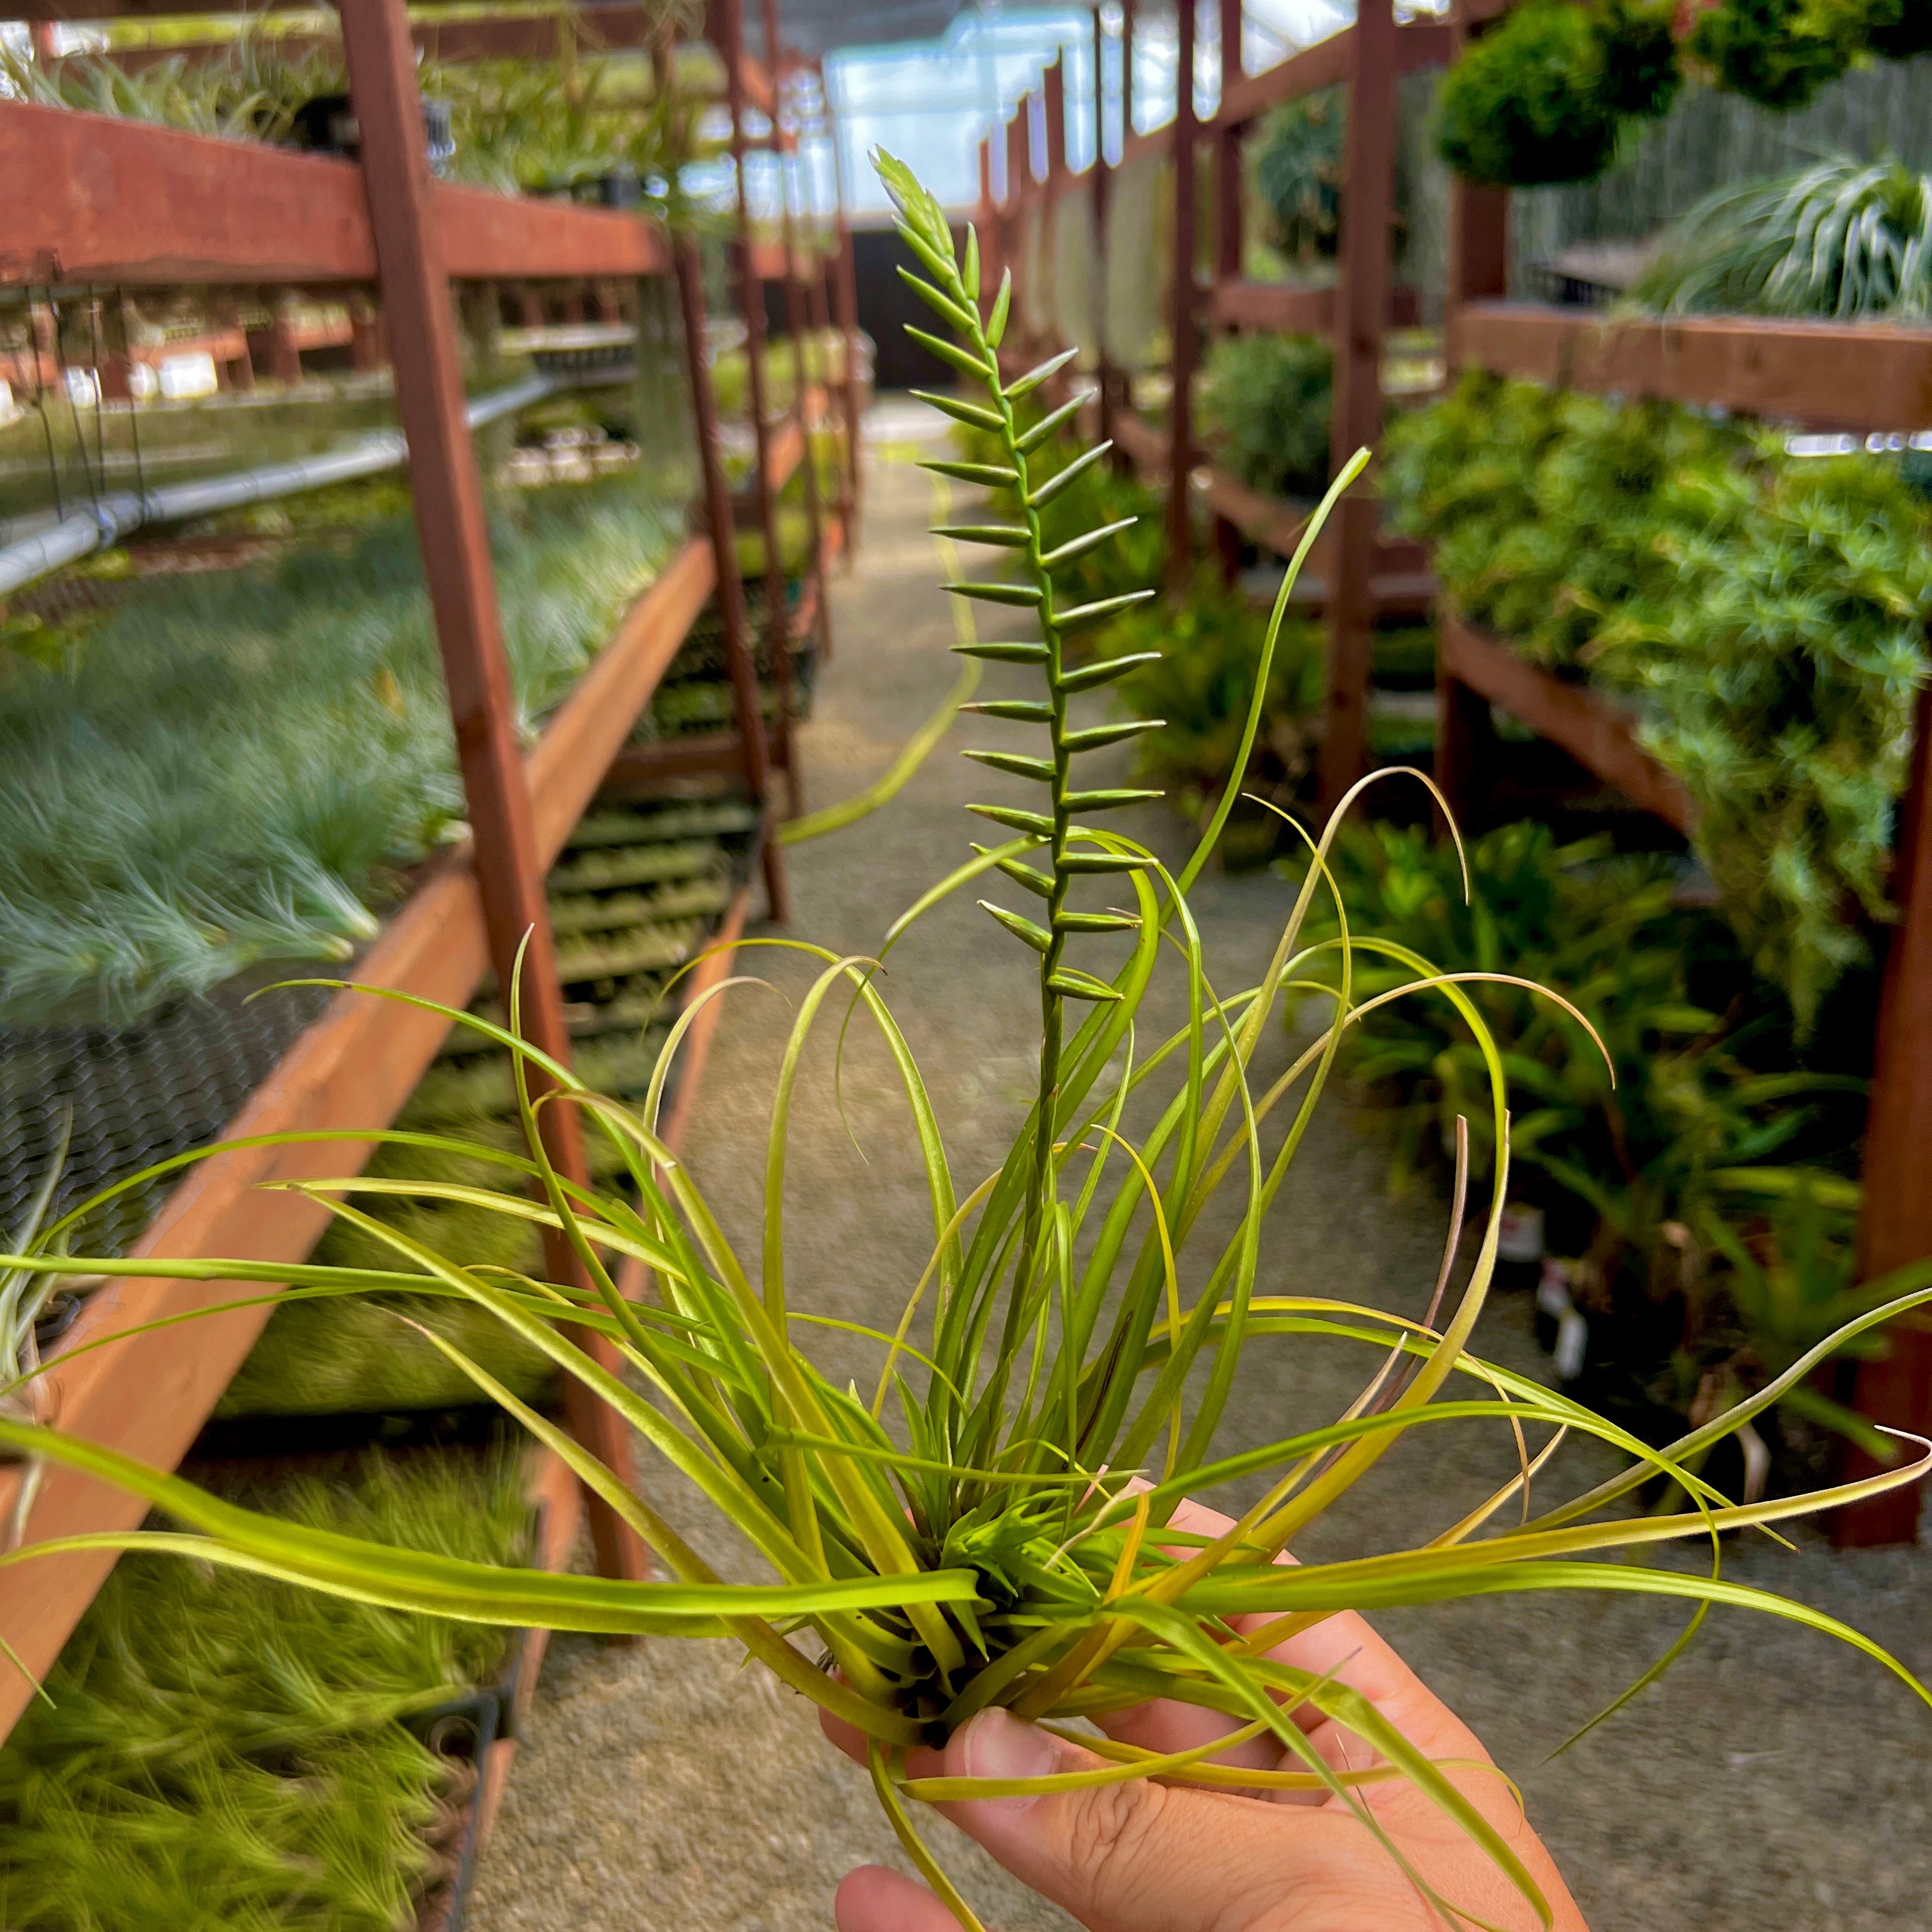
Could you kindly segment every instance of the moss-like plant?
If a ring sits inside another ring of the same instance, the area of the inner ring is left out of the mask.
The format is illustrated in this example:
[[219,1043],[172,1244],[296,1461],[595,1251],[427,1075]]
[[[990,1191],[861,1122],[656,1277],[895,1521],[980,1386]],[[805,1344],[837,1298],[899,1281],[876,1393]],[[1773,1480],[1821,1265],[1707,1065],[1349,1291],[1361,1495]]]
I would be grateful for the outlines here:
[[1884,919],[1892,804],[1904,786],[1916,692],[1929,674],[1924,627],[1932,611],[1928,512],[1894,461],[1877,456],[1793,458],[1779,438],[1658,402],[1624,404],[1472,374],[1448,399],[1398,424],[1382,480],[1404,527],[1432,541],[1443,580],[1472,618],[1500,632],[1525,655],[1637,700],[1643,742],[1682,780],[1700,810],[1692,840],[1723,892],[1725,909],[1759,970],[1784,988],[1806,1024],[1838,977],[1869,956],[1867,918]]
[[1571,0],[1530,0],[1468,47],[1443,81],[1438,101],[1437,145],[1444,160],[1465,177],[1484,184],[1526,188],[1588,180],[1610,165],[1626,122],[1666,112],[1680,84],[1666,0],[1599,0],[1588,6]]
[[1862,48],[1866,23],[1864,0],[1719,0],[1719,4],[1700,14],[1692,24],[1685,45],[1692,58],[1708,68],[1718,86],[1768,108],[1785,112],[1807,106],[1823,88],[1850,70]]
[[1330,429],[1333,381],[1333,348],[1322,338],[1268,332],[1231,336],[1214,344],[1208,357],[1200,402],[1202,424],[1214,439],[1217,454],[1232,472],[1251,487],[1279,497],[1318,497],[1329,480]]
[[[47,1684],[51,1701],[28,1708],[0,1753],[0,1922],[43,1932],[152,1932],[162,1927],[242,1932],[394,1932],[412,1923],[424,1894],[448,1873],[456,1768],[418,1735],[425,1714],[490,1680],[505,1648],[500,1633],[487,1627],[326,1599],[278,1580],[142,1553],[119,1563],[62,1654]],[[347,1535],[466,1562],[510,1563],[522,1556],[528,1516],[516,1456],[370,1454],[332,1480],[304,1475],[228,1492],[315,1535]]]
[[[959,646],[1030,678],[1031,693],[980,707],[1034,734],[1031,748],[970,754],[1005,784],[973,811],[1003,835],[927,892],[898,926],[995,873],[1018,898],[988,914],[1032,961],[1039,1008],[1018,1036],[1039,1053],[1034,1103],[997,1168],[956,1186],[940,1120],[868,964],[803,947],[822,968],[801,1001],[777,1078],[754,1251],[735,1247],[690,1170],[656,1138],[655,1096],[638,1115],[601,1102],[558,1066],[549,1075],[625,1157],[634,1197],[566,1184],[548,1164],[526,1102],[527,1156],[475,1151],[542,1187],[542,1202],[489,1198],[560,1234],[583,1270],[580,1283],[500,1277],[391,1234],[399,1267],[426,1267],[441,1291],[488,1308],[633,1424],[650,1451],[742,1534],[773,1580],[724,1582],[653,1506],[663,1469],[631,1490],[575,1442],[471,1366],[476,1378],[649,1540],[676,1580],[641,1583],[404,1555],[235,1508],[100,1445],[3,1421],[0,1442],[122,1483],[199,1532],[178,1546],[328,1589],[480,1621],[728,1640],[864,1737],[876,1792],[909,1852],[965,1926],[977,1923],[920,1839],[908,1802],[1016,1795],[1010,1780],[910,1777],[905,1755],[991,1706],[1060,1725],[1176,1696],[1226,1714],[1238,1741],[1268,1736],[1287,1767],[1240,1782],[1315,1793],[1394,1858],[1424,1900],[1451,1921],[1471,1903],[1443,1898],[1392,1842],[1364,1787],[1404,1778],[1493,1860],[1504,1886],[1548,1923],[1550,1901],[1461,1784],[1346,1684],[1279,1661],[1235,1619],[1256,1612],[1283,1637],[1348,1607],[1382,1609],[1538,1586],[1640,1591],[1750,1606],[1839,1631],[1823,1614],[1718,1576],[1582,1558],[1779,1519],[1808,1503],[1730,1504],[1683,1462],[1761,1411],[1816,1358],[1660,1454],[1531,1380],[1468,1353],[1489,1286],[1504,1198],[1498,1172],[1466,1280],[1440,1316],[1420,1283],[1412,1316],[1264,1288],[1262,1228],[1358,1004],[1347,977],[1329,1030],[1265,1088],[1250,1071],[1277,1000],[1312,962],[1303,928],[1319,881],[1305,886],[1256,984],[1216,988],[1186,898],[1234,802],[1231,790],[1178,874],[1103,820],[1149,794],[1088,775],[1094,753],[1145,733],[1152,721],[1086,723],[1083,698],[1132,668],[1124,657],[1070,667],[1064,640],[1108,611],[1064,602],[1058,571],[1114,534],[1103,527],[1046,549],[1038,514],[1072,468],[1037,482],[1030,460],[1076,405],[1021,430],[1013,411],[1058,365],[1006,381],[997,364],[1010,286],[981,308],[976,238],[957,256],[944,210],[900,163],[878,160],[943,333],[919,336],[968,388],[930,400],[999,439],[1000,461],[934,464],[952,479],[1012,490],[1018,517],[952,529],[951,538],[1024,557],[1022,580],[960,583],[958,592],[1015,612],[1026,634]],[[789,1292],[788,1149],[802,1052],[846,1001],[880,1032],[904,1091],[933,1220],[932,1254],[866,1391],[820,1372],[810,1350],[816,1316]],[[1528,1468],[1422,1545],[1391,1552],[1377,1520],[1357,1553],[1288,1565],[1273,1560],[1418,1427],[1454,1422],[1592,1434],[1624,1452],[1630,1466],[1572,1501],[1516,1521]],[[1233,1454],[1215,1448],[1228,1394],[1250,1349],[1272,1336],[1363,1352],[1364,1393],[1339,1420]],[[1173,1758],[1101,1739],[1105,1776],[1214,1782],[1214,1745]],[[1172,1521],[1182,1498],[1246,1476],[1262,1491],[1224,1535],[1190,1534]],[[417,1287],[422,1276],[315,1265],[296,1277],[318,1294]],[[1317,1711],[1361,1739],[1374,1762],[1338,1770],[1296,1720]],[[88,1268],[244,1282],[259,1263],[141,1260]],[[1684,1509],[1638,1518],[1604,1514],[1660,1472],[1687,1492]],[[1171,1036],[1150,1032],[1150,986],[1171,959],[1182,1017]],[[296,1183],[350,1224],[371,1226],[350,1180]],[[655,1287],[637,1304],[618,1293],[610,1266],[626,1255],[645,1262]],[[572,1325],[608,1336],[628,1373],[603,1370],[567,1337]],[[1932,1300],[1921,1270],[1868,1324]],[[1913,1479],[1915,1464],[1829,1492],[1846,1500]],[[1502,1070],[1492,1060],[1488,1106],[1501,1142],[1508,1118]],[[1256,670],[1264,690],[1292,572]],[[1062,1774],[1024,1783],[1026,1793],[1067,1788]]]

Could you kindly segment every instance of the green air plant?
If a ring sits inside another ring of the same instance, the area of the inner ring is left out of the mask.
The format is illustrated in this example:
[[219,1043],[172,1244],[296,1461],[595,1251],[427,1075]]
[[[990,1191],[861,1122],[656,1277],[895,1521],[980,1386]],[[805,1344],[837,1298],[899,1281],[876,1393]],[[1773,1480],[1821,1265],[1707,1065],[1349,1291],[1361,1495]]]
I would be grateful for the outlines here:
[[[0,1753],[0,1923],[48,1932],[393,1932],[414,1923],[424,1894],[448,1874],[464,1771],[421,1736],[430,1714],[493,1678],[504,1652],[502,1634],[482,1627],[324,1598],[280,1581],[143,1553],[117,1566],[50,1675],[50,1701],[29,1708]],[[469,1562],[514,1562],[523,1555],[528,1514],[517,1455],[367,1454],[330,1479],[284,1477],[241,1495],[314,1534],[345,1534]]]
[[1226,467],[1251,487],[1280,498],[1318,497],[1328,482],[1333,376],[1333,349],[1322,338],[1267,332],[1230,336],[1214,344],[1208,354],[1200,404],[1201,419]]
[[1667,0],[1530,0],[1470,46],[1446,76],[1438,98],[1436,141],[1443,159],[1466,178],[1496,185],[1526,188],[1590,180],[1611,164],[1627,124],[1667,112],[1680,83],[1670,27],[1672,8]]
[[[587,1287],[473,1270],[391,1231],[394,1270],[312,1266],[290,1274],[315,1294],[431,1288],[487,1307],[629,1422],[769,1565],[770,1581],[723,1582],[652,1504],[660,1472],[634,1493],[557,1426],[469,1370],[648,1540],[676,1580],[635,1582],[410,1555],[238,1508],[107,1449],[50,1430],[0,1421],[0,1442],[123,1484],[184,1526],[166,1546],[380,1602],[484,1622],[731,1640],[864,1738],[876,1792],[908,1852],[966,1927],[977,1924],[913,1823],[915,1801],[1018,1795],[1008,1780],[911,1777],[906,1755],[992,1706],[1056,1724],[1106,1717],[1157,1696],[1192,1700],[1280,1744],[1287,1768],[1241,1779],[1310,1792],[1389,1852],[1428,1905],[1464,1922],[1384,1832],[1373,1786],[1404,1778],[1496,1863],[1499,1882],[1547,1924],[1550,1903],[1463,1786],[1334,1676],[1298,1670],[1238,1634],[1251,1612],[1285,1635],[1333,1615],[1538,1586],[1639,1591],[1755,1607],[1840,1632],[1828,1617],[1714,1574],[1586,1558],[1786,1516],[1816,1502],[1734,1505],[1684,1470],[1685,1508],[1637,1520],[1603,1512],[1776,1400],[1779,1382],[1660,1454],[1527,1378],[1467,1353],[1489,1285],[1504,1196],[1499,1173],[1460,1294],[1410,1318],[1262,1287],[1262,1227],[1358,1004],[1346,976],[1333,1024],[1280,1079],[1258,1091],[1249,1070],[1283,988],[1336,950],[1302,939],[1316,883],[1304,886],[1262,978],[1240,990],[1214,988],[1186,898],[1234,802],[1232,789],[1179,874],[1104,820],[1148,793],[1086,776],[1095,752],[1145,733],[1141,721],[1088,724],[1082,698],[1132,668],[1125,657],[1070,668],[1063,640],[1107,613],[1061,601],[1058,571],[1108,532],[1044,548],[1031,459],[1074,406],[1019,430],[1013,410],[1058,364],[1007,381],[997,365],[1011,286],[981,310],[976,237],[957,256],[943,208],[898,161],[878,163],[943,334],[917,334],[966,389],[930,400],[998,439],[1000,461],[932,465],[953,480],[1012,490],[1017,517],[952,528],[950,539],[1024,556],[1022,580],[962,583],[959,593],[1007,609],[1024,632],[961,648],[1036,677],[1031,697],[990,700],[981,712],[1035,731],[1037,752],[974,754],[1010,790],[974,809],[1003,835],[925,894],[898,927],[996,872],[1028,909],[988,908],[1036,968],[1039,1078],[1033,1108],[995,1170],[956,1188],[940,1121],[868,962],[799,947],[820,970],[800,1003],[776,1081],[755,1250],[738,1252],[692,1172],[657,1138],[656,1092],[639,1112],[607,1105],[506,1029],[492,1030],[623,1155],[635,1199],[564,1183],[548,1164],[526,1092],[526,1155],[472,1150],[542,1187],[542,1201],[488,1198],[567,1241]],[[863,1390],[814,1366],[814,1316],[788,1294],[788,1155],[801,1054],[845,1004],[881,1033],[905,1094],[933,1219],[932,1256]],[[1418,1427],[1480,1420],[1538,1439],[1573,1430],[1610,1442],[1633,1460],[1625,1473],[1518,1522],[1529,1468],[1424,1546],[1390,1552],[1372,1522],[1356,1554],[1283,1565],[1273,1560]],[[1214,1448],[1229,1389],[1250,1348],[1276,1336],[1363,1352],[1365,1393],[1340,1420],[1232,1454]],[[1183,1497],[1249,1475],[1262,1492],[1228,1532],[1210,1540],[1174,1524]],[[1103,1777],[1214,1782],[1211,1747],[1173,1759],[1102,1739]],[[1338,1771],[1296,1720],[1317,1711],[1360,1738],[1375,1764]],[[246,1282],[260,1263],[133,1260],[90,1268]],[[354,1180],[284,1182],[373,1233]],[[1185,1004],[1171,1036],[1152,1033],[1149,986],[1170,961]],[[609,1268],[621,1256],[643,1262],[653,1286],[634,1304],[619,1294]],[[568,1339],[573,1326],[608,1336],[625,1372],[607,1372]],[[1912,1480],[1916,1462],[1828,1492],[1835,1502]],[[1932,1298],[1918,1270],[1868,1324]],[[1486,1106],[1502,1138],[1508,1113],[1499,1062]],[[46,1251],[12,1262],[57,1273],[74,1264]],[[1017,1792],[1066,1789],[1055,1775]]]
[[1669,231],[1658,260],[1632,292],[1637,300],[1668,312],[1729,311],[1846,320],[1885,316],[1921,321],[1932,314],[1932,177],[1889,157],[1868,162],[1840,154],[1826,156],[1787,175],[1728,184],[1699,203]]

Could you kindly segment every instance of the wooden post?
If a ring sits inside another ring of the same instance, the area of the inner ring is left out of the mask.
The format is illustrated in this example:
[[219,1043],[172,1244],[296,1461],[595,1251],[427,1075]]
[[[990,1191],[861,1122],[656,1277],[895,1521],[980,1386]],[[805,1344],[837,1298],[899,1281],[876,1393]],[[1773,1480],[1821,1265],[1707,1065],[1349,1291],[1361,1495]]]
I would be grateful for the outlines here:
[[1106,38],[1101,9],[1095,8],[1093,22],[1094,104],[1095,151],[1092,176],[1090,218],[1093,224],[1094,301],[1093,317],[1096,333],[1098,434],[1102,442],[1113,440],[1114,382],[1107,353],[1106,326],[1109,224],[1112,168],[1108,154],[1104,53]]
[[1172,296],[1170,456],[1167,514],[1167,586],[1171,596],[1182,595],[1192,571],[1190,490],[1193,458],[1190,389],[1198,355],[1197,294],[1195,278],[1196,213],[1196,164],[1198,133],[1194,98],[1196,0],[1178,0],[1177,110],[1172,137],[1176,196]]
[[1027,97],[1023,95],[1004,127],[1005,193],[1001,254],[1013,274],[1015,286],[1012,314],[1004,340],[1001,360],[1030,361],[1033,346],[1028,339],[1026,313],[1030,292],[1024,286],[1030,267],[1027,258],[1027,209],[1031,182],[1029,110]]
[[[1218,284],[1240,279],[1244,262],[1242,146],[1244,130],[1226,118],[1231,84],[1241,78],[1242,0],[1220,0],[1219,19],[1221,67],[1220,112],[1217,112],[1214,145],[1215,160],[1215,281]],[[1239,567],[1242,544],[1241,533],[1232,520],[1217,514],[1214,523],[1214,550],[1222,576],[1232,580]]]
[[[1359,447],[1379,441],[1382,409],[1380,379],[1382,336],[1388,314],[1397,52],[1392,0],[1360,0],[1352,38],[1341,231],[1341,280],[1337,297],[1330,466],[1338,470]],[[1375,609],[1372,578],[1380,509],[1372,488],[1360,483],[1335,509],[1327,543],[1326,598],[1328,633],[1325,725],[1320,770],[1322,809],[1330,810],[1366,767],[1369,698]]]
[[[480,481],[467,423],[458,344],[431,197],[413,48],[402,0],[342,0],[341,28],[357,119],[400,422],[409,446],[414,510],[446,685],[492,960],[506,1008],[523,953],[520,1008],[524,1034],[536,1048],[567,1064],[570,1052],[521,747],[518,739]],[[568,1375],[563,1380],[566,1418],[573,1432],[628,1486],[635,1484],[629,1430],[616,1413]],[[601,1573],[636,1580],[650,1576],[650,1556],[637,1534],[593,1492],[586,1498]],[[540,1115],[546,1148],[559,1173],[580,1184],[590,1180],[579,1118],[574,1108],[550,1106]],[[545,1238],[547,1266],[559,1280],[582,1280],[574,1256],[560,1235]],[[608,1368],[619,1366],[615,1349],[604,1338],[583,1335],[583,1345]],[[532,1088],[548,1084],[532,1069]]]
[[1122,153],[1134,132],[1133,113],[1133,74],[1132,69],[1136,0],[1122,0],[1120,112]]
[[[772,152],[779,172],[782,234],[787,264],[784,296],[788,328],[793,339],[795,398],[794,418],[805,444],[802,466],[810,550],[806,569],[817,602],[817,621],[821,651],[829,658],[831,649],[830,610],[824,570],[822,520],[817,468],[807,403],[808,380],[806,346],[808,325],[805,287],[799,274],[797,234],[792,205],[790,171],[780,140],[777,114],[780,42],[777,0],[763,0],[766,47],[775,91]],[[795,808],[802,796],[802,774],[794,764],[788,772],[789,794]]]
[[856,341],[857,314],[855,253],[849,219],[850,199],[845,178],[842,137],[821,61],[817,68],[820,92],[834,160],[838,263],[834,284],[834,305],[844,344],[844,421],[846,442],[844,474],[840,507],[849,557],[856,544],[856,520],[862,491],[861,429]]
[[[1858,1257],[1860,1280],[1868,1282],[1932,1254],[1932,1185],[1928,1185],[1928,1148],[1932,1148],[1932,689],[1919,694],[1910,778],[1902,802],[1892,886],[1902,916],[1890,934],[1881,989],[1864,1152]],[[1853,1406],[1870,1420],[1922,1435],[1932,1430],[1932,1329],[1898,1324],[1886,1331],[1887,1356],[1856,1366]],[[1916,1541],[1924,1484],[1921,1482],[1838,1511],[1832,1518],[1833,1538],[1842,1547]],[[1876,1463],[1854,1447],[1842,1459],[1848,1479],[1875,1472]]]
[[[1502,298],[1508,293],[1509,194],[1507,189],[1474,185],[1450,174],[1444,325],[1445,355],[1452,376],[1460,361],[1460,312],[1466,302]],[[1460,825],[1480,811],[1480,779],[1494,737],[1488,702],[1460,683],[1438,650],[1434,776]],[[1459,20],[1454,24],[1454,44],[1457,55],[1469,37],[1469,28]]]
[[[703,266],[695,242],[687,234],[675,238],[674,245],[689,378],[698,430],[706,519],[716,565],[718,603],[747,788],[762,806],[770,790],[769,760],[759,688],[750,644],[742,579],[739,570],[733,504],[722,465],[717,403],[704,350],[705,317]],[[768,835],[763,846],[765,878],[771,918],[781,924],[789,920],[788,886],[778,841]]]
[[747,181],[742,0],[723,0],[719,9],[724,39],[723,49],[736,187],[735,269],[746,338],[748,391],[756,452],[752,492],[765,549],[766,638],[778,710],[773,756],[785,772],[790,814],[795,816],[801,808],[799,775],[792,745],[794,695],[789,616],[785,595],[785,572],[770,471],[771,426],[767,409],[764,287],[756,271]]
[[970,292],[976,299],[986,300],[990,292],[997,290],[1004,264],[1000,252],[998,206],[994,195],[991,136],[982,136],[977,146],[979,190],[974,224],[981,247],[981,286]]

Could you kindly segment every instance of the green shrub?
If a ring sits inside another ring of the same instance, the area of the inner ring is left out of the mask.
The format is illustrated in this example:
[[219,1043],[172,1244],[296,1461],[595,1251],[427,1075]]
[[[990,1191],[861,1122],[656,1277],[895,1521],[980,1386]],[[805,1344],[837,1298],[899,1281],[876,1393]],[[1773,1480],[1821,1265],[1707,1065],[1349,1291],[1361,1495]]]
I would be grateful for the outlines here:
[[1202,427],[1214,438],[1225,466],[1251,487],[1278,497],[1318,497],[1328,482],[1333,376],[1333,349],[1320,338],[1263,332],[1226,337],[1214,345],[1208,357],[1199,405]]
[[1272,110],[1261,125],[1254,146],[1255,182],[1270,220],[1270,241],[1291,259],[1306,265],[1334,259],[1338,246],[1346,116],[1346,94],[1340,87],[1324,89]]
[[1721,0],[1716,7],[1697,16],[1686,42],[1688,52],[1709,68],[1718,87],[1771,109],[1784,112],[1804,107],[1826,86],[1850,70],[1863,44],[1864,6],[1838,0]]
[[[1380,824],[1343,836],[1332,861],[1355,939],[1390,940],[1447,973],[1516,974],[1527,984],[1480,980],[1464,986],[1502,1052],[1516,1105],[1510,1135],[1514,1188],[1546,1210],[1553,1250],[1578,1256],[1574,1286],[1605,1315],[1684,1300],[1679,1324],[1708,1338],[1698,1367],[1721,1363],[1742,1390],[1761,1386],[1860,1310],[1849,1271],[1852,1184],[1833,1168],[1855,1160],[1862,1082],[1801,1064],[1784,1004],[1751,982],[1730,934],[1707,915],[1673,908],[1673,867],[1657,857],[1615,857],[1602,837],[1564,846],[1546,826],[1527,822],[1502,826],[1468,845],[1469,897],[1454,847],[1422,831]],[[1458,1120],[1468,1124],[1472,1174],[1488,1174],[1495,1155],[1481,1100],[1490,1075],[1473,1034],[1441,994],[1383,1005],[1358,1022],[1350,1070],[1385,1110],[1393,1186],[1454,1169]],[[1357,954],[1352,994],[1358,1003],[1414,980],[1410,964]],[[1808,1418],[1845,1426],[1842,1411],[1796,1397]],[[1589,1021],[1592,1034],[1538,987],[1562,994]]]
[[1923,627],[1932,610],[1932,520],[1896,464],[1882,458],[1792,458],[1779,441],[1657,402],[1624,405],[1472,375],[1444,402],[1403,420],[1393,432],[1382,482],[1403,527],[1433,542],[1442,580],[1463,610],[1538,662],[1578,671],[1641,705],[1642,742],[1686,785],[1700,813],[1693,840],[1758,971],[1784,988],[1808,1026],[1827,990],[1870,950],[1858,915],[1883,919],[1892,806],[1903,788],[1916,692],[1928,674]]
[[[123,1556],[49,1677],[51,1703],[30,1705],[0,1754],[0,1923],[44,1932],[400,1932],[448,1864],[428,1841],[452,1823],[450,1765],[418,1739],[410,1722],[493,1677],[505,1652],[502,1634],[490,1628],[326,1599],[290,1583],[153,1553]],[[334,1481],[308,1476],[250,1486],[244,1499],[297,1523],[473,1561],[514,1562],[520,1555],[528,1516],[515,1457],[370,1455]]]
[[1606,61],[1604,38],[1590,10],[1567,0],[1531,0],[1470,46],[1444,78],[1438,95],[1437,146],[1448,165],[1472,181],[1504,186],[1529,187],[1588,180],[1601,172],[1615,158],[1620,117]]
[[1903,61],[1932,52],[1932,10],[1926,8],[1921,0],[1865,0],[1867,16],[1865,28],[1866,44],[1871,50],[1887,58]]

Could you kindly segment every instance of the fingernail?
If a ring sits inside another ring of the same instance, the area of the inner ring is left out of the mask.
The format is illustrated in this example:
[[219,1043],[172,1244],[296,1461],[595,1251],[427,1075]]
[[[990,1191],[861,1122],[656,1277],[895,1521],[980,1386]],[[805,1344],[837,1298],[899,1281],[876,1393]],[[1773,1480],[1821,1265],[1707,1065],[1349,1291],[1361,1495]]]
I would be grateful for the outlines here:
[[[964,1733],[966,1774],[974,1778],[999,1780],[1036,1778],[1051,1774],[1060,1768],[1056,1740],[1038,1727],[1016,1719],[1004,1709],[994,1708],[981,1713],[970,1723]],[[1011,1808],[1020,1808],[1036,1802],[1034,1796],[1018,1796],[986,1801]]]

